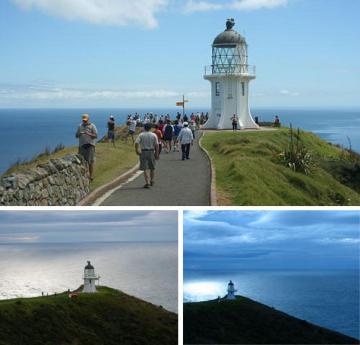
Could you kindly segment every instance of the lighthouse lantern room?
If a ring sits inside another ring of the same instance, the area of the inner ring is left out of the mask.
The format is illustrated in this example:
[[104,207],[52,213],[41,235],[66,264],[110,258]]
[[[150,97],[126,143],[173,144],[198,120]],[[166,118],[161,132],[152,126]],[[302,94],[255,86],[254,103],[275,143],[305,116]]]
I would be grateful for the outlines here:
[[234,286],[234,284],[230,279],[230,283],[229,281],[228,285],[226,299],[228,300],[232,300],[236,299],[235,294],[236,290],[237,291]]
[[239,128],[258,128],[252,117],[250,112],[248,99],[249,93],[249,82],[255,78],[255,66],[248,65],[248,46],[244,37],[233,29],[235,23],[233,18],[227,20],[226,25],[226,30],[218,35],[215,39],[212,45],[212,65],[205,67],[204,79],[209,80],[211,84],[211,110],[209,118],[203,127],[209,129],[232,129],[232,116],[237,116]]
[[98,281],[100,277],[98,276],[96,276],[94,268],[91,264],[90,261],[87,261],[87,264],[84,269],[84,278],[83,276],[84,281],[84,285],[83,292],[86,293],[94,293],[96,292],[96,288],[95,283],[97,279]]

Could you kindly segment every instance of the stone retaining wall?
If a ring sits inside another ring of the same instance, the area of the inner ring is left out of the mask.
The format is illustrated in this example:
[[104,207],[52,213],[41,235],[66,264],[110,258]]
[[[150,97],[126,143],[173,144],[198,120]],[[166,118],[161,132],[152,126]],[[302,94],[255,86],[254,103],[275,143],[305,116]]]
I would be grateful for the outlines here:
[[60,158],[52,159],[35,167],[20,171],[7,176],[2,177],[0,181],[0,206],[71,206],[75,205],[89,193],[89,187],[90,181],[88,171],[88,166],[81,156],[76,154],[70,154]]

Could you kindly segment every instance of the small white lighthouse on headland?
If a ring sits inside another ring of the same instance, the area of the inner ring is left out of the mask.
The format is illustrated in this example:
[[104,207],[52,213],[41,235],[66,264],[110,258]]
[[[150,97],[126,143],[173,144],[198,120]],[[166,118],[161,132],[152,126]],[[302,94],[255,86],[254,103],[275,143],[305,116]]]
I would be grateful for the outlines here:
[[229,284],[228,282],[227,294],[225,298],[225,299],[229,300],[233,300],[236,299],[235,294],[236,290],[237,291],[234,286],[234,283],[230,280]]
[[95,271],[93,266],[91,265],[90,261],[87,261],[87,264],[84,269],[84,278],[83,276],[84,281],[84,285],[83,292],[86,293],[95,293],[96,291],[95,281],[98,280],[99,280],[100,277],[95,275]]
[[211,129],[232,129],[232,118],[235,114],[238,122],[238,128],[251,128],[255,129],[259,127],[254,121],[251,115],[249,105],[249,84],[251,80],[255,79],[255,66],[248,65],[247,44],[245,38],[233,29],[235,23],[233,18],[227,20],[226,25],[226,30],[218,35],[215,39],[212,45],[212,66],[205,66],[205,72],[204,79],[209,80],[211,84],[211,110],[208,121],[205,123],[204,128]]

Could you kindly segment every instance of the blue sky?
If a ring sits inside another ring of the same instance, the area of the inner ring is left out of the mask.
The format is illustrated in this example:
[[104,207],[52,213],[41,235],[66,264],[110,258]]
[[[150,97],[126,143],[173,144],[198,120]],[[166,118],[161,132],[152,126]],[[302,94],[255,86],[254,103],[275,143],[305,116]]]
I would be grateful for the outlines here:
[[185,272],[191,270],[208,270],[239,269],[359,269],[360,222],[360,215],[358,211],[210,211],[198,212],[187,211],[184,216],[184,266]]
[[356,0],[116,0],[71,0],[1,0],[0,5],[0,107],[138,107],[155,106],[169,108],[185,93],[192,107],[208,108],[210,104],[209,83],[202,78],[203,66],[211,63],[211,43],[215,36],[225,29],[225,19],[232,16],[236,22],[235,29],[245,36],[249,45],[249,63],[257,66],[257,79],[251,84],[251,103],[253,107],[359,107],[359,87],[360,61],[358,38],[360,34],[360,25],[357,19],[360,8],[360,1]]
[[145,241],[177,241],[178,236],[177,227],[177,211],[42,211],[0,211],[0,244],[9,243],[68,243],[91,242],[107,242],[130,241],[140,242]]

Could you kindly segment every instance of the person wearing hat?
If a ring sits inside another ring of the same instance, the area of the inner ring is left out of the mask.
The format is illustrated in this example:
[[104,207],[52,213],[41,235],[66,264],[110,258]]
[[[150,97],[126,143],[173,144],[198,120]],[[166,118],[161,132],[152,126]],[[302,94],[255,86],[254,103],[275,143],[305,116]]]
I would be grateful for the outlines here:
[[149,123],[144,124],[144,131],[137,138],[135,142],[135,150],[138,156],[139,154],[140,166],[140,170],[144,171],[144,175],[145,183],[144,188],[149,188],[154,185],[155,160],[159,159],[159,148],[158,139],[156,134],[150,131],[153,126]]
[[177,140],[179,141],[181,145],[182,155],[182,160],[189,159],[190,147],[193,143],[194,137],[192,132],[189,126],[188,122],[183,122],[183,127],[180,132]]
[[95,149],[96,141],[98,134],[96,126],[89,121],[89,114],[82,114],[82,122],[77,129],[76,136],[79,140],[79,154],[83,156],[86,161],[87,161],[89,166],[89,170],[90,180],[93,180],[93,170],[95,159]]
[[111,115],[109,118],[107,125],[108,129],[108,141],[113,143],[114,148],[115,146],[115,120],[114,116]]

